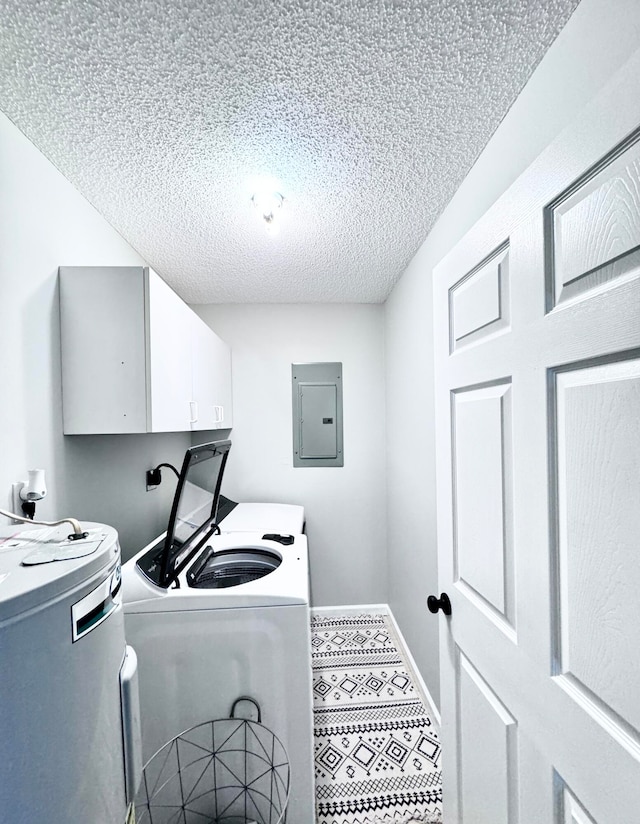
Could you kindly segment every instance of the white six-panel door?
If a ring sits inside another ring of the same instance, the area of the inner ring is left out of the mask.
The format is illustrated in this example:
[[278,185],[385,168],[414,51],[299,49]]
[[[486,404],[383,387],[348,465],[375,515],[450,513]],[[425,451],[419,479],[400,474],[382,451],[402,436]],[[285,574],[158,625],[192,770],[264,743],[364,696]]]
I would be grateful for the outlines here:
[[446,257],[434,273],[440,589],[450,596],[453,615],[424,618],[441,622],[444,824],[633,824],[640,821],[640,128],[640,55],[636,56],[570,129],[566,130]]

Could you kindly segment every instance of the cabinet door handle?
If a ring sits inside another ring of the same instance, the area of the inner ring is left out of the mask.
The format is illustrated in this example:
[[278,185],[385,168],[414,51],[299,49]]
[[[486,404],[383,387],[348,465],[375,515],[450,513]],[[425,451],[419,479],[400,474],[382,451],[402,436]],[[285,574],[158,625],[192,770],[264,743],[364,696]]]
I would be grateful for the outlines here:
[[191,424],[198,422],[198,405],[196,401],[190,401],[190,414],[191,418],[189,422]]

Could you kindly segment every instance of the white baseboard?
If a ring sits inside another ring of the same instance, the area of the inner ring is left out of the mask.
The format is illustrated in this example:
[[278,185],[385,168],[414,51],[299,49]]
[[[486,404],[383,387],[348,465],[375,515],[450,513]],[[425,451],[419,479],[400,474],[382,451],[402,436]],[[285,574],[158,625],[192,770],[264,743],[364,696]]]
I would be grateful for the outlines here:
[[440,713],[425,683],[400,629],[394,615],[389,607],[387,607],[389,617],[396,633],[403,647],[406,656],[415,676],[416,676],[418,689],[422,692],[424,700],[429,707],[440,732],[441,722],[441,718]]
[[311,615],[318,614],[323,616],[338,615],[347,615],[369,613],[380,613],[388,616],[402,646],[403,650],[416,678],[417,687],[424,701],[428,706],[437,725],[439,731],[441,724],[441,716],[425,683],[393,614],[388,604],[361,604],[359,605],[347,605],[323,607],[311,607]]
[[322,606],[321,607],[311,606],[311,614],[318,613],[322,615],[346,615],[368,613],[379,613],[388,614],[390,610],[388,604],[362,604],[358,605]]

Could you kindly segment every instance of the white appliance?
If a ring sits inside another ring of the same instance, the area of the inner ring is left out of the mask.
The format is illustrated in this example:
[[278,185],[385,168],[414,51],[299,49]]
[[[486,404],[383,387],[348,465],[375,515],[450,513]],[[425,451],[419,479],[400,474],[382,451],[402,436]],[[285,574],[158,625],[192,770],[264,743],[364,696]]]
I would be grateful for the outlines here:
[[52,528],[0,527],[0,820],[12,824],[91,822],[95,824],[117,824],[125,821],[141,775],[140,736],[135,652],[125,644],[121,591],[120,550],[115,529],[101,524],[84,524],[89,533],[82,540],[71,540],[69,524]]
[[[301,532],[304,516],[303,508],[275,505],[270,519],[265,505],[238,505],[235,519],[221,521],[221,534],[213,534],[221,480],[230,444],[227,440],[186,450],[167,536],[145,548],[123,566],[123,592],[127,638],[138,654],[143,750],[145,762],[170,739],[198,723],[229,716],[232,702],[243,695],[255,699],[262,709],[262,722],[280,738],[288,753],[291,770],[291,787],[287,820],[299,824],[314,824],[312,695],[307,540]],[[257,532],[223,531],[228,527],[261,526]],[[203,492],[207,484],[210,494],[208,502]],[[208,518],[201,519],[208,507]]]

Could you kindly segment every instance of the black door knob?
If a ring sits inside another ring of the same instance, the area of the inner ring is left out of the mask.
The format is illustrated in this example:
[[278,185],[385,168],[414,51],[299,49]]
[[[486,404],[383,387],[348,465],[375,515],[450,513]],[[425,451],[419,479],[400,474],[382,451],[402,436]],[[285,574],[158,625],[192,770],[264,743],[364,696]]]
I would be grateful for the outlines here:
[[441,593],[440,599],[433,595],[430,595],[427,600],[427,607],[431,613],[436,614],[441,609],[445,615],[450,616],[452,611],[450,599],[446,593]]

